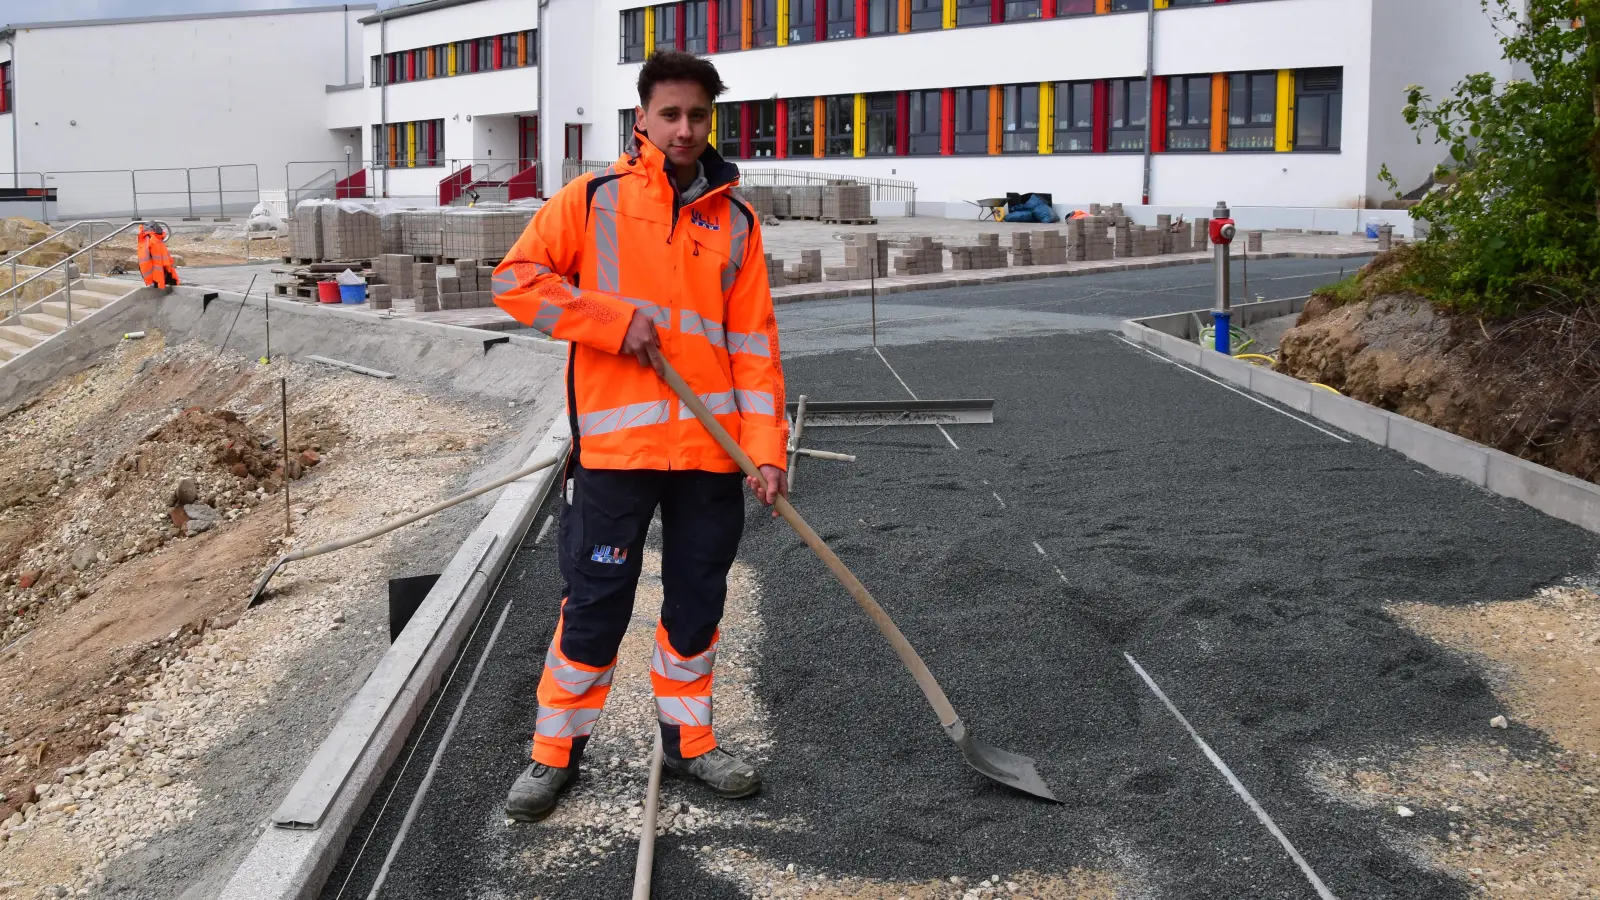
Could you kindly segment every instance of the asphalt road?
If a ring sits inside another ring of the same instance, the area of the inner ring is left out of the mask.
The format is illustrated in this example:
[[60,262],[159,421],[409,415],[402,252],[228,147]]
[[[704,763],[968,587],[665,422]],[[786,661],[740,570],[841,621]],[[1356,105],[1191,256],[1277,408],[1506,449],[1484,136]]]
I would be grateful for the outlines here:
[[[732,826],[694,839],[809,871],[902,884],[1025,873],[1104,872],[1133,897],[1317,898],[1316,878],[1337,898],[1465,898],[1466,890],[1397,850],[1410,830],[1445,837],[1445,821],[1338,804],[1311,790],[1303,772],[1322,753],[1351,758],[1381,746],[1491,738],[1516,753],[1543,741],[1530,730],[1486,731],[1499,708],[1476,665],[1405,631],[1383,611],[1394,600],[1454,604],[1522,599],[1544,584],[1596,570],[1596,537],[1364,442],[1315,428],[1124,343],[1115,334],[1052,326],[1041,333],[983,340],[955,299],[912,294],[904,304],[953,316],[943,327],[966,341],[909,339],[883,348],[795,354],[785,364],[790,391],[824,399],[995,397],[996,424],[951,428],[810,429],[807,445],[858,454],[855,465],[805,460],[796,505],[893,615],[980,738],[1034,758],[1064,803],[1046,804],[993,785],[966,767],[883,639],[786,526],[751,514],[740,558],[759,575],[766,632],[756,681],[775,745],[752,818],[787,827]],[[530,876],[524,858],[555,837],[543,826],[506,827],[499,806],[525,755],[540,664],[561,590],[550,552],[525,544],[462,663],[470,672],[504,603],[514,604],[445,759],[384,887],[383,897],[627,897],[632,852],[608,853],[580,876]],[[323,896],[335,897],[363,847],[343,896],[365,896],[465,680],[446,689],[386,812],[370,810]],[[656,897],[746,897],[747,893],[674,838],[657,844]],[[1059,292],[1107,290],[1068,279],[1030,285],[1013,303],[1100,303],[1113,310],[1166,302],[1135,291],[1073,300]],[[1304,859],[1295,861],[1133,667],[1138,662]],[[835,347],[856,337],[838,328]]]

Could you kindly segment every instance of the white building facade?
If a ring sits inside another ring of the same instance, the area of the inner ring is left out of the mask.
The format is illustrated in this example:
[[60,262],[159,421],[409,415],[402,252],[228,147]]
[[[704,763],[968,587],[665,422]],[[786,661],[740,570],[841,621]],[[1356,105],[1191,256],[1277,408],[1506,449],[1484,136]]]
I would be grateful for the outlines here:
[[[543,19],[551,36],[543,138],[546,148],[580,147],[591,160],[618,156],[631,121],[640,62],[657,47],[679,47],[711,56],[729,88],[717,110],[716,145],[746,169],[771,167],[915,182],[919,214],[973,215],[969,201],[1019,192],[1050,193],[1059,208],[1097,201],[1208,209],[1219,198],[1238,206],[1358,209],[1390,197],[1376,176],[1385,163],[1406,189],[1418,187],[1443,156],[1437,147],[1419,146],[1401,117],[1406,85],[1426,84],[1437,97],[1471,71],[1507,75],[1493,25],[1475,0],[702,0],[641,5],[635,0],[550,0]],[[546,169],[545,188],[559,187],[559,173]]]
[[146,214],[205,217],[250,211],[261,191],[285,188],[293,162],[341,160],[350,135],[331,132],[317,112],[326,86],[356,80],[363,61],[358,20],[376,8],[369,3],[280,10],[7,25],[0,33],[0,67],[4,85],[0,114],[0,189],[53,189],[55,217]]

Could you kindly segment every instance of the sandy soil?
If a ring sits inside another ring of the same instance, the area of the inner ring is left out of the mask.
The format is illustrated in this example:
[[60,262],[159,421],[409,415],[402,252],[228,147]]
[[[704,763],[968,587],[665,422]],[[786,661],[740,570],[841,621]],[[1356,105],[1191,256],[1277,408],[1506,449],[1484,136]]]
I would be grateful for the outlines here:
[[[1414,631],[1482,662],[1496,695],[1505,702],[1507,732],[1486,721],[1482,738],[1456,745],[1380,748],[1356,760],[1323,758],[1308,775],[1332,799],[1385,813],[1387,837],[1394,845],[1490,897],[1600,898],[1600,732],[1594,721],[1600,709],[1600,596],[1583,588],[1554,588],[1521,602],[1448,608],[1416,604],[1397,605],[1390,611]],[[1549,740],[1531,750],[1508,747],[1509,729],[1533,729]]]

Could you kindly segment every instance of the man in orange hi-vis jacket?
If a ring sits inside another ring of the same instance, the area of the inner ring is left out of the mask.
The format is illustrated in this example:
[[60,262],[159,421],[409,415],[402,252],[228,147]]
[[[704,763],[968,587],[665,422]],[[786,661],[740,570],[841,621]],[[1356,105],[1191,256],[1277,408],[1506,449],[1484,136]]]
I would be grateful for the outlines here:
[[180,284],[173,261],[164,241],[164,233],[157,229],[148,229],[141,224],[137,239],[138,261],[142,278],[149,287],[166,288]]
[[570,345],[566,374],[568,412],[574,444],[560,521],[559,556],[566,592],[540,684],[531,765],[517,778],[507,800],[507,815],[526,822],[545,818],[577,775],[580,756],[605,703],[621,641],[630,619],[647,532],[656,508],[661,508],[663,603],[650,668],[667,768],[698,778],[723,797],[747,797],[761,788],[757,770],[719,747],[712,729],[712,681],[729,571],[742,534],[745,506],[738,467],[650,367],[652,351],[668,358],[761,470],[748,484],[765,504],[787,492],[785,400],[777,334],[758,217],[733,191],[739,171],[709,147],[713,102],[725,88],[711,62],[669,50],[651,56],[639,75],[640,106],[631,148],[605,172],[579,177],[544,205],[494,275],[495,302],[516,319]]

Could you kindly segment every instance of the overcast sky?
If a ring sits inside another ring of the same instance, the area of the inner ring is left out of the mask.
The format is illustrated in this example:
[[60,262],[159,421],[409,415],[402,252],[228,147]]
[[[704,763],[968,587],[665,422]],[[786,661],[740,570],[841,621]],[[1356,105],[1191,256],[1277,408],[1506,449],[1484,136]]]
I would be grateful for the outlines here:
[[[249,9],[267,9],[291,7],[337,5],[331,0],[0,0],[0,23],[54,21],[87,18],[123,17]],[[399,0],[378,0],[378,6],[385,7],[398,5]]]

